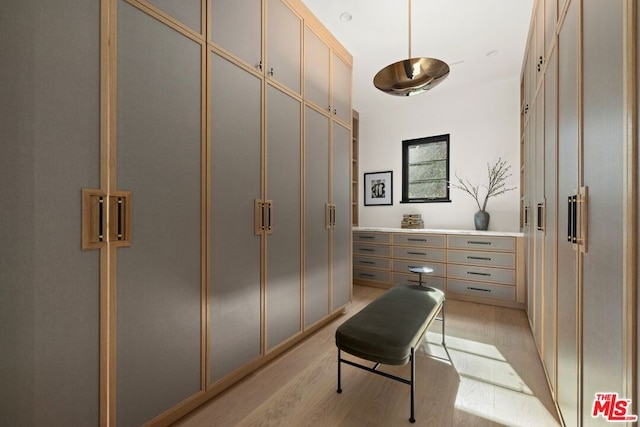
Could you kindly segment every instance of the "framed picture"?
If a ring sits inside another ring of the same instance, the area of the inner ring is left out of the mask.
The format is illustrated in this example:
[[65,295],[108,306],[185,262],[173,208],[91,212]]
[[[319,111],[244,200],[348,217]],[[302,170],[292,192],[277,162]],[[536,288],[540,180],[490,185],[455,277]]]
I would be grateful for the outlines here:
[[393,184],[392,179],[393,171],[384,171],[386,172],[364,173],[364,206],[387,205],[393,205],[393,200],[392,194],[393,190]]

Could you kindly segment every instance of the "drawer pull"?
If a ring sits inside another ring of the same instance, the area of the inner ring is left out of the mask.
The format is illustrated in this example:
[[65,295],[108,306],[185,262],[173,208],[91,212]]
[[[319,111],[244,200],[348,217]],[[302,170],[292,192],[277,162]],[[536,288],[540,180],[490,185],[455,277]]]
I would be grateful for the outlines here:
[[364,273],[359,273],[359,276],[362,277],[366,277],[375,278],[375,275],[374,274]]
[[476,291],[489,292],[490,294],[491,290],[490,289],[486,289],[471,287],[467,287],[467,290]]
[[489,273],[474,272],[468,271],[467,274],[472,275],[486,276],[488,277],[492,275]]
[[357,238],[362,239],[375,239],[375,236],[365,236],[361,235]]
[[359,248],[360,251],[371,252],[375,252],[375,249],[365,248]]
[[428,241],[426,239],[414,238],[409,238],[406,240],[411,241],[420,242],[424,242]]
[[467,256],[467,259],[474,260],[484,260],[489,261],[492,259],[489,257],[483,257],[471,256]]
[[360,264],[366,264],[373,265],[376,263],[372,261],[360,260],[359,261]]
[[426,256],[427,254],[428,253],[420,252],[416,252],[408,251],[407,254],[415,255],[419,255]]
[[486,245],[491,245],[491,242],[483,241],[467,241],[468,244]]

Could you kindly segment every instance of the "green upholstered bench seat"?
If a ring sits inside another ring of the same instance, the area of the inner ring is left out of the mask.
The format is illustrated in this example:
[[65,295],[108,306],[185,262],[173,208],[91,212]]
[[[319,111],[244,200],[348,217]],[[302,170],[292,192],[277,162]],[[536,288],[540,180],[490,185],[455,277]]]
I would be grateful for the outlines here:
[[[443,292],[434,288],[411,285],[393,287],[342,324],[336,331],[335,337],[338,350],[338,393],[342,393],[341,380],[341,367],[342,363],[362,369],[410,385],[410,421],[415,423],[415,350],[426,333],[427,329],[442,308],[442,317],[437,319],[442,321],[442,344],[450,361],[451,359],[445,345],[445,331],[444,316],[445,296]],[[391,365],[403,365],[411,361],[411,375],[408,379],[377,370],[380,364]],[[342,358],[341,351],[376,363],[372,368],[354,361]]]
[[411,354],[411,348],[415,348],[438,312],[445,299],[444,293],[436,288],[413,286],[397,286],[392,288],[342,324],[336,331],[336,344],[341,350],[358,357],[372,361],[390,365],[403,365],[409,361]]

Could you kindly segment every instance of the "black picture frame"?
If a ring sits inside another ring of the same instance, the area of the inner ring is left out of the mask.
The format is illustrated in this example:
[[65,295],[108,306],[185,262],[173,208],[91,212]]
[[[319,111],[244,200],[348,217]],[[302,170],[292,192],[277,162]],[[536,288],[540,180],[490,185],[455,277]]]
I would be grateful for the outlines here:
[[393,171],[384,171],[380,172],[364,173],[364,206],[388,206],[393,205]]

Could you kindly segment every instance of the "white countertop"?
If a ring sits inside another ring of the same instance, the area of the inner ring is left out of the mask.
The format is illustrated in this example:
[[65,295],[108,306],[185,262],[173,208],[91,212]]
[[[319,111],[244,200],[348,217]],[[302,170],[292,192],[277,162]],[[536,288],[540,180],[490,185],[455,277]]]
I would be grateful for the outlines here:
[[361,232],[377,232],[410,233],[423,233],[436,234],[459,235],[495,236],[500,237],[524,237],[524,233],[520,232],[492,231],[465,230],[447,229],[411,229],[397,228],[375,227],[353,227],[351,230]]

